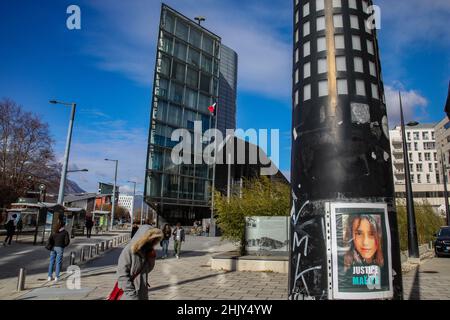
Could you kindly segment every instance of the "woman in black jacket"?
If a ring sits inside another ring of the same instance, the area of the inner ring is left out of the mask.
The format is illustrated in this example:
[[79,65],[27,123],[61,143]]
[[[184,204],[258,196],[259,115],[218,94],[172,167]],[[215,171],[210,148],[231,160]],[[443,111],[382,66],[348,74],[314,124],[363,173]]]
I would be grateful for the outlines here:
[[50,257],[50,262],[48,272],[48,281],[52,280],[54,266],[56,263],[55,270],[55,283],[59,280],[61,268],[63,260],[64,249],[69,245],[70,241],[70,236],[68,232],[64,229],[65,223],[60,221],[56,230],[50,237],[48,241],[48,246],[47,248],[51,250]]

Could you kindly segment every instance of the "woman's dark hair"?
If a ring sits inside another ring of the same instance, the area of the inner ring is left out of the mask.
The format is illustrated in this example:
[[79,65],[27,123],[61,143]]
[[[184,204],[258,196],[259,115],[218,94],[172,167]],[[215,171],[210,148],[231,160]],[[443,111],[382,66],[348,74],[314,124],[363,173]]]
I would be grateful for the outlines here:
[[171,230],[170,229],[170,225],[169,224],[165,224],[163,228],[163,232],[164,231],[167,229]]
[[355,220],[358,223],[357,228],[358,228],[362,220],[366,220],[369,222],[371,230],[376,238],[377,245],[377,249],[372,262],[380,267],[384,266],[383,245],[383,240],[381,227],[374,218],[373,216],[365,214],[355,215],[350,217],[347,221],[346,229],[344,235],[344,241],[350,245],[350,248],[344,256],[344,262],[345,270],[349,269],[354,263],[362,263],[364,260],[355,248],[353,236],[353,227]]

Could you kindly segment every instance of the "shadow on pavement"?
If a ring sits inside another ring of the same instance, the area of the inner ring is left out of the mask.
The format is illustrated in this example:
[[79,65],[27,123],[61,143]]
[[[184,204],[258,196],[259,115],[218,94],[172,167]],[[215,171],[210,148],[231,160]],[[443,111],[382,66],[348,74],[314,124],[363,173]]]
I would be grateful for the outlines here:
[[201,277],[193,278],[194,279],[189,279],[177,282],[177,283],[168,284],[160,286],[150,288],[149,291],[150,292],[161,290],[163,289],[181,285],[194,282],[199,281],[206,279],[215,277],[227,274],[233,272],[231,271],[224,271],[224,272],[216,274],[213,274]]
[[409,300],[420,300],[421,296],[420,291],[420,267],[419,265],[415,271],[415,274],[413,282],[409,296]]

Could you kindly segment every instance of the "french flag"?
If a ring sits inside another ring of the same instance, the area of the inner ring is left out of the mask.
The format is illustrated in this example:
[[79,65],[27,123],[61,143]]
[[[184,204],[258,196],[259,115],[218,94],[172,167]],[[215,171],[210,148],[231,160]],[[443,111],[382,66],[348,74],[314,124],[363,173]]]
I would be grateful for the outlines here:
[[208,109],[213,116],[217,115],[216,114],[216,107],[217,103],[213,103],[215,104],[209,106]]

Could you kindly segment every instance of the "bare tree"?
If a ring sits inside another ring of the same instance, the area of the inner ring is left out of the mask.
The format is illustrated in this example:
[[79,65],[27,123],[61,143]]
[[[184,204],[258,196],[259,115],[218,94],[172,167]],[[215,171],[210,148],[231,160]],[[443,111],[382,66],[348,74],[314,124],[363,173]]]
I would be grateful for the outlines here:
[[50,177],[57,174],[57,166],[54,162],[54,156],[52,148],[52,140],[49,133],[48,124],[42,122],[38,116],[31,113],[23,111],[22,107],[17,104],[13,101],[8,99],[4,99],[0,101],[0,207],[5,206],[14,201],[19,197],[24,195],[28,189],[32,188],[35,182],[45,182]]

